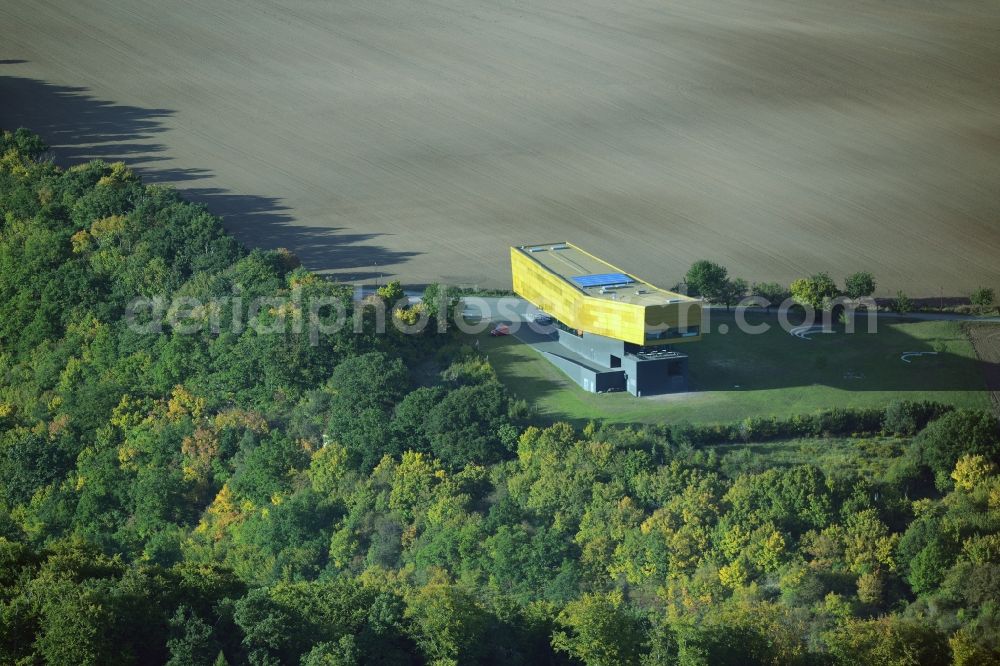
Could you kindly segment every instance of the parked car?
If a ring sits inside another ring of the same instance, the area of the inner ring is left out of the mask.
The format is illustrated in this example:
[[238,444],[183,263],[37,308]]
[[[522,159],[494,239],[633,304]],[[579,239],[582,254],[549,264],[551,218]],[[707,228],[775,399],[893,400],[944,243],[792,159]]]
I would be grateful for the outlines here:
[[508,326],[501,323],[490,331],[490,335],[494,337],[505,336],[510,334],[510,330]]
[[526,321],[537,324],[541,326],[547,326],[553,324],[554,320],[550,315],[543,313],[528,313],[524,316]]

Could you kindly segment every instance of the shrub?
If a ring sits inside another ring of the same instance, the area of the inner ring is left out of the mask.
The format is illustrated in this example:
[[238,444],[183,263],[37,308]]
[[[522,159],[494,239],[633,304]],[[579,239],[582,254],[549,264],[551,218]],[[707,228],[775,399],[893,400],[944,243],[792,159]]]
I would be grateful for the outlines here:
[[896,298],[893,303],[893,310],[898,313],[903,314],[913,311],[913,304],[910,298],[902,291],[898,291]]
[[816,414],[815,435],[842,435],[863,432],[875,432],[881,429],[883,414],[882,410],[868,408],[856,409],[837,408]]
[[970,298],[970,302],[984,313],[993,306],[995,299],[995,291],[991,288],[982,287],[973,292]]
[[911,436],[922,430],[931,421],[952,410],[953,407],[927,401],[917,402],[902,400],[893,400],[886,406],[882,426],[883,430],[890,433],[903,436]]
[[[836,408],[812,414],[796,415],[783,420],[772,416],[751,416],[736,424],[721,424],[703,425],[681,424],[670,427],[667,436],[672,445],[688,445],[696,448],[709,445],[803,437],[817,437],[831,435],[851,435],[861,433],[877,433],[883,429],[884,411],[876,408]],[[926,421],[950,408],[931,403],[924,403],[917,410],[921,416],[916,420],[922,426]]]
[[782,430],[781,425],[775,417],[752,416],[745,419],[739,426],[741,438],[747,441],[762,441],[772,439],[778,436]]

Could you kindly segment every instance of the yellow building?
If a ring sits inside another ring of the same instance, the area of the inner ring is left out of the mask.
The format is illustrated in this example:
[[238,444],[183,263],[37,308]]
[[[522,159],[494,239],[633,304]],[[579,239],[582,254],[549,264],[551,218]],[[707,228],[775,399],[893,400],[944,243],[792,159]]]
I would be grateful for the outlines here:
[[511,247],[513,288],[516,293],[578,334],[588,333],[630,343],[642,347],[654,347],[700,340],[701,300],[662,289],[631,275],[567,242]]
[[656,287],[566,242],[511,247],[512,280],[514,292],[556,320],[555,330],[523,333],[519,336],[586,390],[596,393],[626,391],[639,396],[688,390],[688,357],[673,345],[700,340],[701,301]]

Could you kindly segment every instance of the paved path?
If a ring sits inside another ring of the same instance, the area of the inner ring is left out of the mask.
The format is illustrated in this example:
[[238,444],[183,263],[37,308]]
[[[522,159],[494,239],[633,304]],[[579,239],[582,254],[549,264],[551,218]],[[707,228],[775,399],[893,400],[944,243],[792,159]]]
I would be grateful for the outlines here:
[[967,315],[955,313],[908,313],[904,314],[891,312],[879,312],[879,316],[885,318],[924,320],[936,321],[940,320],[957,321],[988,322],[993,322],[1000,323],[1000,316],[981,316]]

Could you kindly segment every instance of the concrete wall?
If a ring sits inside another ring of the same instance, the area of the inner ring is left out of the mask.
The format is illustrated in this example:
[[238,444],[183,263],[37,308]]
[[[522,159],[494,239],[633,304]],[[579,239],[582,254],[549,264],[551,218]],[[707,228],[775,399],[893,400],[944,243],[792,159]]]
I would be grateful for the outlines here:
[[581,337],[560,329],[558,332],[560,344],[582,356],[604,367],[611,367],[611,355],[617,356],[620,360],[624,355],[624,341],[586,333]]
[[584,389],[592,392],[625,391],[625,379],[624,372],[620,370],[597,371],[579,364],[571,359],[549,352],[542,352],[546,359],[558,368]]

